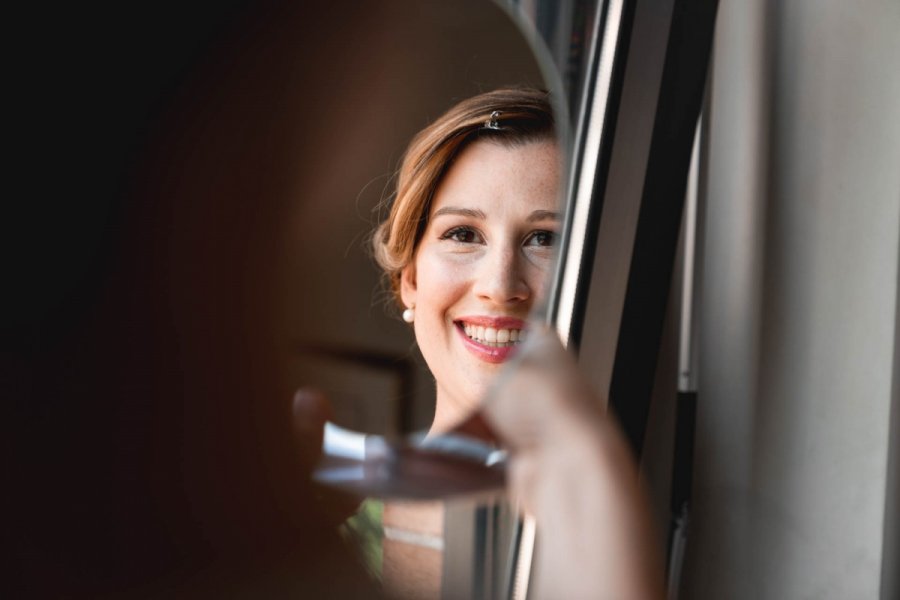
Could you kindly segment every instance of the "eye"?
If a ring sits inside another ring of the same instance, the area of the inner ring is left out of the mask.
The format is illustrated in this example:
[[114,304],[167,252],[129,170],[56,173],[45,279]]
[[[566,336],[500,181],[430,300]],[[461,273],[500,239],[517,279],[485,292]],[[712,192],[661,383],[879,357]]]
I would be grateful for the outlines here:
[[478,232],[468,227],[460,226],[452,229],[443,234],[440,239],[445,240],[451,240],[459,243],[468,244],[472,244],[483,243],[483,240]]
[[557,235],[555,232],[547,230],[539,230],[531,233],[527,239],[525,245],[527,246],[552,247],[556,245],[557,239]]

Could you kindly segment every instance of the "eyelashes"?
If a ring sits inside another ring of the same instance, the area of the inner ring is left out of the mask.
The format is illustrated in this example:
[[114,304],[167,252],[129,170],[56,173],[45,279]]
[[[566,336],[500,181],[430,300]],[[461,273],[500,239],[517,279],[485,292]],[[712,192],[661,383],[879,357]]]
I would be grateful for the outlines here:
[[549,248],[555,247],[557,245],[558,235],[556,232],[548,230],[537,230],[530,234],[526,241],[526,245]]
[[[460,244],[485,244],[484,237],[474,228],[467,226],[458,226],[450,229],[441,235],[439,239],[451,241]],[[555,231],[549,230],[536,230],[529,233],[523,242],[523,246],[542,248],[551,248],[557,246],[558,235]]]
[[451,229],[444,233],[440,238],[442,240],[449,240],[464,244],[479,244],[484,243],[483,237],[475,230],[469,227],[463,226],[459,226]]

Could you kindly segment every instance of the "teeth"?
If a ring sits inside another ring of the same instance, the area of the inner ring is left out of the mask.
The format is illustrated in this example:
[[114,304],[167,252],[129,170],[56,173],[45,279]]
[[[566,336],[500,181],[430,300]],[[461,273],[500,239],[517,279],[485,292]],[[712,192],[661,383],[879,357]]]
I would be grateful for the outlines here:
[[514,329],[498,329],[490,327],[486,327],[467,324],[463,324],[463,328],[466,335],[472,339],[484,344],[495,346],[506,346],[519,343],[525,340],[526,335],[524,330]]

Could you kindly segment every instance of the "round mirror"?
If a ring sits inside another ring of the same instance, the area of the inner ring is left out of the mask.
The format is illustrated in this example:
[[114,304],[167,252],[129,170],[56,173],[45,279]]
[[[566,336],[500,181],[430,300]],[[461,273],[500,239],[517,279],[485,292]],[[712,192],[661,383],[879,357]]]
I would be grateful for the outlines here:
[[[316,390],[328,399],[336,426],[390,437],[415,431],[445,432],[474,411],[488,383],[525,339],[529,313],[543,303],[552,275],[563,218],[561,211],[564,146],[557,135],[567,122],[552,112],[566,103],[555,81],[549,83],[527,37],[505,8],[484,0],[411,2],[392,0],[367,13],[329,14],[318,26],[332,33],[326,46],[317,51],[318,71],[310,78],[302,109],[307,113],[294,180],[294,201],[284,215],[286,268],[285,327],[291,350],[288,370],[289,386]],[[347,503],[345,529],[373,573],[393,596],[413,598],[504,593],[516,512],[501,503],[403,501],[356,497]],[[452,494],[450,471],[410,469],[436,495]],[[398,495],[416,496],[405,484]],[[382,493],[389,485],[370,487],[373,494]],[[470,489],[471,479],[458,485],[457,491]],[[508,89],[492,98],[492,90]],[[411,205],[398,211],[397,202]]]

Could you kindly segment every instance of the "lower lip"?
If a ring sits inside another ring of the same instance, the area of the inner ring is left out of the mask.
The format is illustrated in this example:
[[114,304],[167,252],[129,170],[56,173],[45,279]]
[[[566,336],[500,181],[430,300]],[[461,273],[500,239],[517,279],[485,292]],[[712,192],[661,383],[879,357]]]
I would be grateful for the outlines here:
[[494,364],[502,363],[509,359],[516,350],[516,345],[512,345],[503,347],[495,347],[482,344],[468,337],[465,333],[461,326],[457,325],[457,329],[465,347],[469,351],[482,361]]

